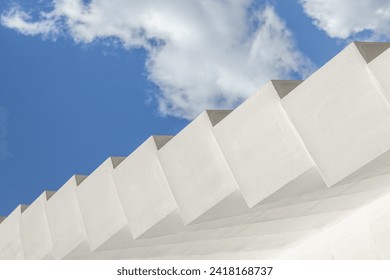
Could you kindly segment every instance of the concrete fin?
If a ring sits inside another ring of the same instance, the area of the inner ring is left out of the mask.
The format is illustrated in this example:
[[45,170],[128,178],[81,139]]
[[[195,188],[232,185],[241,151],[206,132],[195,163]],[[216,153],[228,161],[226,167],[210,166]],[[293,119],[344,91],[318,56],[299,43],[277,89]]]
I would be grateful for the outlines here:
[[82,175],[74,175],[74,178],[76,182],[77,186],[81,184],[88,176]]
[[206,111],[211,122],[213,126],[217,125],[220,121],[224,119],[232,110],[206,110]]
[[161,149],[164,145],[170,141],[174,136],[170,135],[154,135],[152,136],[156,145],[157,149],[157,150]]
[[281,99],[282,99],[286,96],[300,84],[304,81],[302,80],[271,80],[271,81],[277,92],[280,98]]
[[355,42],[355,44],[361,54],[366,61],[368,63],[369,63],[386,50],[390,47],[390,43],[386,42]]
[[127,157],[110,157],[113,167],[114,168],[115,168]]

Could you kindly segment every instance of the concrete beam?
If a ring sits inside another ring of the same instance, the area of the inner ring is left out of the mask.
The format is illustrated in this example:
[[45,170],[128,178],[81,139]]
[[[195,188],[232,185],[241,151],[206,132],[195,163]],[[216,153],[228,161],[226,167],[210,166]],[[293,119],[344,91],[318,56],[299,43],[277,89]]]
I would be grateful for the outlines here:
[[236,182],[220,150],[212,131],[213,125],[217,123],[231,111],[208,111],[203,113],[193,121],[166,144],[157,153],[164,172],[182,216],[183,220],[186,224],[225,217],[238,214],[247,211],[247,206],[239,190]]
[[183,230],[184,226],[169,186],[157,156],[157,151],[165,145],[173,136],[153,136],[148,139],[130,155],[116,168],[111,172],[127,219],[129,223],[133,238],[146,238],[159,236],[178,231]]
[[362,50],[357,43],[352,43],[296,88],[282,100],[282,104],[319,169],[327,185],[332,186],[338,183],[343,183],[354,180],[353,176],[345,179],[349,176],[374,160],[390,149],[390,105],[376,82],[369,73],[367,61],[378,55],[378,51],[385,48],[369,48],[365,46],[366,56],[362,56]]
[[269,201],[298,195],[319,189],[325,186],[324,182],[298,134],[281,105],[280,98],[284,97],[301,83],[301,81],[270,81],[255,94],[237,108],[213,128],[214,134],[244,197],[248,205],[252,207],[265,200]]
[[51,233],[48,224],[46,212],[46,202],[55,192],[45,191],[21,214],[20,222],[21,232],[21,236],[24,252],[25,259],[54,259],[53,248],[51,237]]
[[54,257],[57,259],[70,258],[74,255],[90,252],[88,241],[78,203],[76,193],[76,188],[87,176],[75,175],[70,178],[46,203],[47,218],[51,234]]

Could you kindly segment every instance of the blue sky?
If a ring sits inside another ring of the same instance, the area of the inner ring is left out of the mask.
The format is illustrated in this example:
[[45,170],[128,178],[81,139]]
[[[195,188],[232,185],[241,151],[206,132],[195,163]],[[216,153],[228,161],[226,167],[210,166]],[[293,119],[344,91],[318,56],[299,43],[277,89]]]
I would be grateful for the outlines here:
[[248,0],[238,1],[199,0],[189,1],[169,0],[165,1],[97,0],[11,1],[0,1],[1,24],[0,29],[0,215],[6,216],[19,204],[29,204],[45,190],[57,190],[74,174],[89,174],[109,156],[126,156],[152,134],[175,134],[202,110],[213,108],[234,108],[269,79],[304,78],[331,58],[352,40],[387,40],[390,28],[390,3],[382,0],[361,0],[358,5],[353,0],[252,1]]

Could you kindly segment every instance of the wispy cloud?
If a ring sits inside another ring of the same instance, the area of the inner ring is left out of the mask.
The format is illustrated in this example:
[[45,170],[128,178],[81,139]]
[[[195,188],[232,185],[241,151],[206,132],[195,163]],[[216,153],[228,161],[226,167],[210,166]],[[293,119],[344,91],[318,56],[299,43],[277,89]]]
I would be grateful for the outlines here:
[[342,0],[300,0],[306,14],[313,19],[314,24],[320,29],[324,30],[331,38],[347,39],[351,37],[356,37],[362,39],[366,39],[377,40],[390,38],[390,2],[387,0]]
[[254,0],[227,0],[223,1],[209,0],[180,1],[174,0],[147,0],[143,1],[131,0],[92,0],[87,3],[81,0],[52,0],[52,10],[44,12],[33,18],[31,14],[15,6],[1,15],[1,24],[27,35],[40,35],[53,37],[66,34],[72,37],[76,42],[88,44],[98,39],[118,40],[126,48],[143,48],[147,50],[148,58],[145,66],[148,73],[148,77],[160,90],[155,96],[157,102],[160,114],[182,117],[191,119],[203,110],[209,108],[232,107],[255,92],[261,84],[272,78],[288,78],[294,75],[302,75],[311,70],[312,64],[296,47],[293,36],[271,5],[264,3],[260,8],[253,8]]
[[5,107],[1,106],[0,107],[0,160],[4,160],[6,159],[12,155],[8,147],[7,137],[8,133],[8,129],[7,131],[8,125],[9,112]]
[[47,36],[51,34],[55,35],[57,33],[56,22],[50,17],[45,20],[46,15],[43,13],[41,13],[42,20],[35,22],[32,21],[32,16],[24,11],[18,6],[14,5],[2,15],[1,20],[1,24],[10,28],[16,29],[21,33],[25,35],[42,35]]

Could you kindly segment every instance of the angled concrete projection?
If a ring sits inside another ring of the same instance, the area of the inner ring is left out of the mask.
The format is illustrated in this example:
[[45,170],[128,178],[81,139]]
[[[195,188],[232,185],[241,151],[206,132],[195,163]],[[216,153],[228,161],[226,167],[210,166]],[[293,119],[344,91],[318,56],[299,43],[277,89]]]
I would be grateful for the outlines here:
[[380,59],[377,53],[385,50],[389,43],[384,43],[382,47],[376,43],[372,47],[367,43],[352,43],[336,56],[301,84],[282,100],[282,104],[318,167],[327,185],[332,186],[338,183],[344,183],[355,180],[364,176],[372,176],[368,169],[366,174],[352,174],[390,150],[390,104],[370,71],[366,59]]
[[131,244],[133,240],[131,234],[129,226],[111,175],[112,170],[125,158],[117,157],[111,157],[106,160],[76,188],[76,192],[81,214],[89,242],[91,251],[95,250],[109,248],[119,248]]
[[[377,84],[377,85],[390,103],[390,81],[389,77],[390,69],[390,43],[359,43],[360,48],[374,48],[378,50],[382,50],[383,52],[372,58],[369,62],[368,67],[370,71],[367,73]],[[352,179],[357,180],[365,178],[371,176],[385,174],[390,172],[390,152],[385,145],[384,147],[381,147],[382,151],[382,154],[348,177],[344,181]]]
[[302,82],[300,81],[270,81],[257,93],[251,97],[215,126],[213,130],[215,136],[232,172],[237,180],[240,190],[249,206],[252,207],[262,201],[266,202],[285,197],[289,197],[313,191],[325,186],[324,182],[308,152],[281,105],[280,100]]
[[12,213],[1,222],[0,227],[0,260],[5,260],[9,259],[18,260],[24,259],[24,252],[21,238],[20,217],[22,213],[27,207],[26,205],[19,205]]
[[129,223],[133,238],[145,238],[158,236],[179,231],[184,229],[184,225],[169,186],[157,157],[157,151],[167,143],[173,136],[153,136],[148,139],[130,155],[116,168],[111,172],[119,194],[126,217]]
[[215,110],[204,112],[181,131],[157,152],[160,162],[177,204],[183,219],[186,224],[199,222],[238,214],[247,211],[248,208],[238,188],[236,181],[231,172],[220,150],[217,142],[214,137],[212,130],[213,126],[223,119],[231,111],[222,111]]
[[53,254],[56,259],[72,258],[72,256],[84,253],[89,253],[90,251],[87,238],[76,195],[76,188],[87,176],[75,175],[70,178],[47,202],[46,205],[47,217],[50,230],[53,248]]
[[55,192],[45,191],[22,213],[20,218],[21,230],[21,236],[24,252],[25,259],[54,259],[53,248],[51,238],[51,233],[48,224],[46,212],[46,202]]

